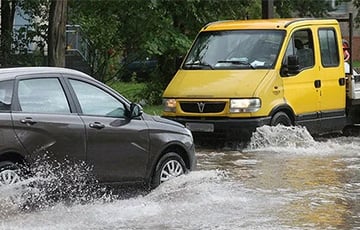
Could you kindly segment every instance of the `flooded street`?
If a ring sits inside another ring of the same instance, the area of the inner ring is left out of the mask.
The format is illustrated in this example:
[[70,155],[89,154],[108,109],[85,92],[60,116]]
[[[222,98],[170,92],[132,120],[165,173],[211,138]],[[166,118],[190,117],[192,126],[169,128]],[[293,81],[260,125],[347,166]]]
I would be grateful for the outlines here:
[[262,127],[254,136],[248,147],[242,150],[197,148],[198,166],[196,171],[163,184],[148,194],[135,196],[127,199],[98,198],[86,203],[76,202],[68,203],[60,202],[32,211],[19,211],[16,207],[16,202],[4,204],[3,200],[15,189],[0,189],[0,229],[218,229],[360,229],[360,137],[312,138],[305,129],[282,127]]

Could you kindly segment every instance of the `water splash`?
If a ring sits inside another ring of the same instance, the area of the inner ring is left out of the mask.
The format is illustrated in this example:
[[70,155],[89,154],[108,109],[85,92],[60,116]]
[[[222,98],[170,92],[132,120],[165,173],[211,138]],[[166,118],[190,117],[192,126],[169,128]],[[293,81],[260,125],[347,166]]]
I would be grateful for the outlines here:
[[[115,200],[111,202],[103,203],[95,201],[84,205],[74,205],[66,208],[62,203],[39,212],[23,213],[11,217],[4,221],[3,227],[7,229],[17,228],[26,229],[147,229],[250,229],[260,225],[267,230],[276,219],[272,214],[272,208],[282,202],[282,198],[265,196],[261,193],[255,195],[251,190],[244,188],[242,184],[229,178],[225,171],[214,170],[196,171],[181,176],[162,184],[157,188],[148,194],[124,200]],[[258,210],[263,209],[266,201],[266,211],[259,214]]]
[[92,172],[92,168],[83,162],[73,162],[67,159],[61,162],[56,161],[45,155],[36,159],[32,165],[22,169],[29,172],[29,176],[19,183],[0,187],[0,217],[10,215],[15,212],[37,210],[47,208],[55,205],[59,203],[69,204],[67,205],[81,204],[95,200],[109,200],[113,199],[111,192],[99,184]]
[[284,153],[291,154],[291,153],[302,154],[314,154],[318,155],[325,154],[343,153],[345,149],[347,154],[359,154],[360,150],[360,137],[344,137],[328,138],[320,137],[314,139],[305,127],[295,126],[290,127],[279,125],[277,126],[263,126],[256,129],[251,138],[250,142],[245,150],[246,151],[256,151]]
[[316,142],[309,132],[305,128],[296,126],[286,126],[278,125],[276,126],[263,126],[256,129],[251,138],[250,144],[248,146],[249,149],[262,149],[270,147],[290,147],[294,148],[303,147],[307,147],[316,145]]

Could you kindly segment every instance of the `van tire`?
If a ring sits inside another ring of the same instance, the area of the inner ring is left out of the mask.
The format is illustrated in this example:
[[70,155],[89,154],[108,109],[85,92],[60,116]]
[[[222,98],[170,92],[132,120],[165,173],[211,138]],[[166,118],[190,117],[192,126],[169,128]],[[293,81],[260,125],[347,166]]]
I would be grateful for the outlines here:
[[287,114],[283,112],[277,112],[272,118],[270,122],[271,127],[272,126],[275,126],[281,124],[279,125],[289,126],[293,125],[291,120]]

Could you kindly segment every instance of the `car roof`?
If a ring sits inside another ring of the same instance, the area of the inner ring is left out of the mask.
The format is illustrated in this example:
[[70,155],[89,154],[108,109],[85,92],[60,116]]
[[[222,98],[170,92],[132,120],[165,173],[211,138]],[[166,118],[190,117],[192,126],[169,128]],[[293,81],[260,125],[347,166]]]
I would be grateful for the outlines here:
[[28,74],[42,74],[46,73],[71,74],[78,76],[81,76],[85,78],[93,78],[88,75],[79,71],[73,69],[57,67],[16,67],[12,68],[0,68],[0,80],[5,80],[14,79],[16,76]]

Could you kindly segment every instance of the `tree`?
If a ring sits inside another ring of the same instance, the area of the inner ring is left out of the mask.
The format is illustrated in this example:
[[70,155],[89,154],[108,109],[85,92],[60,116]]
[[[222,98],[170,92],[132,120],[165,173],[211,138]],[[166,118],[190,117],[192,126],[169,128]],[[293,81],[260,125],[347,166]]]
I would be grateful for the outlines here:
[[66,44],[65,38],[66,22],[67,0],[51,0],[49,16],[48,43],[48,62],[49,66],[65,67],[65,42]]
[[12,35],[14,19],[15,11],[16,6],[18,1],[16,0],[1,0],[1,37],[0,41],[1,45],[1,53],[0,51],[1,59],[1,66],[7,66],[9,63],[9,57],[11,53]]
[[[334,10],[331,5],[331,1],[327,0],[315,0],[317,1],[311,0],[274,0],[274,4],[276,13],[281,17],[322,17],[327,16],[328,12]],[[352,1],[350,0],[336,0],[336,4],[340,4],[342,2]]]

